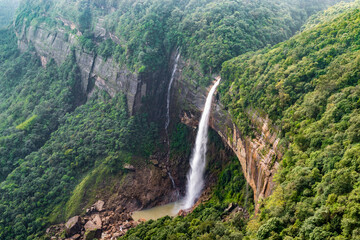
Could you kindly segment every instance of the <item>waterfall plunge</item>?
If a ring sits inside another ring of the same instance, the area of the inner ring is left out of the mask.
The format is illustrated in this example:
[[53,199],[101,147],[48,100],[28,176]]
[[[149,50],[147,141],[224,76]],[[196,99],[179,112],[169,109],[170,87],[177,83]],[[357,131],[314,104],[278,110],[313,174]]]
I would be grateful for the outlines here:
[[[177,69],[180,56],[180,53],[178,48],[174,64],[172,73],[168,87],[167,96],[166,117],[165,128],[167,141],[168,149],[167,159],[169,162],[170,152],[170,142],[168,133],[168,129],[170,122],[170,108],[171,92],[172,86],[175,76]],[[176,189],[175,181],[174,180],[170,172],[168,170],[168,175],[172,183],[173,188]]]
[[[167,110],[165,126],[166,133],[168,134],[168,129],[170,122],[170,105],[171,91],[173,82],[175,77],[175,73],[176,73],[179,60],[180,56],[180,54],[179,50],[177,50],[177,54],[175,60],[173,70],[170,81],[168,88],[167,95]],[[169,144],[169,141],[168,142]]]
[[206,158],[208,135],[208,124],[210,116],[210,113],[213,96],[217,87],[219,84],[221,79],[219,78],[213,86],[210,91],[206,100],[205,106],[202,114],[197,133],[195,145],[192,156],[190,160],[190,168],[189,172],[187,176],[187,189],[185,198],[183,204],[183,209],[187,209],[191,208],[197,199],[200,195],[204,185],[204,181],[203,177],[205,169],[206,162]]

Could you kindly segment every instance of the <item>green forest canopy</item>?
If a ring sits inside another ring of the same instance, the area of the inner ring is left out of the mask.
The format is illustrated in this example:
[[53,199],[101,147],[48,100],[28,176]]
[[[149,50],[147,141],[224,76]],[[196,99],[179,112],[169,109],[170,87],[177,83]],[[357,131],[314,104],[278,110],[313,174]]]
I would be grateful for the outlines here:
[[272,196],[265,201],[259,217],[248,226],[248,234],[259,239],[297,238],[309,239],[357,239],[360,232],[360,95],[360,9],[347,11],[331,21],[323,23],[271,48],[238,57],[223,64],[221,94],[221,100],[231,112],[234,119],[244,132],[249,131],[248,127],[242,124],[247,118],[245,113],[248,108],[260,109],[268,114],[274,123],[281,127],[282,141],[289,143],[276,178],[277,186]]
[[[248,51],[254,50],[286,40],[298,30],[310,15],[339,1],[335,0],[266,0],[260,1],[208,0],[200,1],[186,0],[182,1],[172,0],[150,0],[142,1],[132,0],[112,1],[114,0],[89,1],[53,0],[44,2],[39,0],[35,1],[27,1],[27,5],[23,5],[17,19],[17,25],[20,29],[24,21],[28,24],[37,24],[45,22],[49,28],[65,24],[61,21],[60,16],[74,23],[83,34],[79,41],[89,50],[96,51],[97,45],[101,44],[99,53],[107,57],[112,54],[118,62],[126,63],[129,67],[137,71],[153,71],[165,66],[171,51],[176,47],[181,47],[182,56],[196,61],[203,73],[219,72],[223,62]],[[104,27],[118,39],[117,43],[105,42],[101,39],[97,39],[94,34],[96,26]],[[37,9],[36,13],[31,9]]]
[[[260,218],[248,224],[248,232],[245,228],[233,229],[235,233],[261,238],[284,236],[296,237],[339,236],[349,237],[358,234],[358,183],[359,117],[358,64],[359,36],[358,25],[359,17],[358,10],[343,15],[332,22],[322,24],[272,48],[241,56],[224,64],[222,74],[225,81],[220,89],[221,99],[243,131],[247,131],[245,110],[249,107],[260,108],[269,114],[274,123],[282,127],[283,141],[292,143],[285,156],[276,192],[264,206]],[[120,93],[113,99],[100,94],[83,105],[78,93],[79,71],[73,54],[59,67],[51,60],[45,70],[37,58],[28,53],[20,53],[17,49],[17,40],[11,28],[0,32],[0,231],[0,239],[32,239],[42,235],[44,229],[58,217],[62,220],[66,214],[59,210],[71,197],[71,192],[82,179],[100,165],[107,169],[114,168],[121,172],[123,163],[135,158],[143,160],[153,151],[158,138],[156,126],[148,122],[145,114],[129,117],[124,98]],[[172,49],[181,45],[184,57],[198,62],[203,72],[220,71],[222,62],[250,50],[254,50],[283,41],[295,33],[310,14],[336,1],[285,1],[269,0],[260,2],[246,1],[140,1],[79,1],[69,5],[67,0],[55,1],[32,0],[23,5],[16,19],[16,30],[22,29],[22,24],[36,26],[43,24],[55,31],[61,26],[72,33],[72,29],[64,27],[58,16],[66,17],[75,23],[83,35],[79,40],[83,47],[106,57],[112,57],[136,70],[152,71],[163,65]],[[104,18],[105,27],[119,38],[119,43],[94,37],[94,31],[100,17]],[[204,235],[214,226],[214,222],[197,229]],[[221,198],[216,214],[224,209]],[[237,184],[230,186],[231,197]],[[239,175],[236,182],[243,181]],[[286,199],[286,205],[280,199]]]

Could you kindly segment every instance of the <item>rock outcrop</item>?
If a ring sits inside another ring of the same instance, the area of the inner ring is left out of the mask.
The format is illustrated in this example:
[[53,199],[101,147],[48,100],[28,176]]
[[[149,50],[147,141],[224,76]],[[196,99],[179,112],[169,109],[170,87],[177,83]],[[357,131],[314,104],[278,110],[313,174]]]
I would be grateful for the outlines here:
[[96,211],[100,212],[104,210],[104,201],[100,200],[96,202],[93,206]]
[[112,97],[119,92],[126,94],[128,102],[128,108],[131,114],[141,106],[141,99],[146,93],[146,85],[137,74],[132,72],[125,67],[121,67],[111,58],[105,59],[91,52],[87,51],[80,46],[78,42],[78,36],[67,32],[63,28],[50,29],[44,23],[39,26],[35,26],[23,27],[21,31],[17,33],[18,39],[18,43],[20,50],[24,51],[28,50],[30,46],[34,47],[37,55],[39,56],[44,67],[50,59],[54,59],[56,63],[60,64],[64,62],[70,54],[74,51],[81,74],[81,92],[89,97],[92,95],[95,89],[99,89],[107,92]]
[[[278,146],[279,140],[277,133],[276,127],[272,126],[268,117],[262,117],[253,110],[248,110],[247,114],[251,120],[253,127],[257,130],[253,132],[255,137],[243,136],[236,125],[232,120],[231,115],[225,109],[216,95],[213,105],[212,116],[211,114],[210,125],[221,137],[224,143],[232,149],[240,161],[245,178],[253,190],[255,203],[261,198],[267,197],[271,194],[273,187],[273,177],[278,168],[282,153]],[[174,87],[178,91],[174,91],[173,101],[175,101],[177,113],[183,123],[193,127],[197,127],[209,88],[196,87],[196,83],[182,76],[181,69],[175,78]],[[185,68],[188,63],[180,61],[180,69]],[[258,206],[256,203],[256,211]]]

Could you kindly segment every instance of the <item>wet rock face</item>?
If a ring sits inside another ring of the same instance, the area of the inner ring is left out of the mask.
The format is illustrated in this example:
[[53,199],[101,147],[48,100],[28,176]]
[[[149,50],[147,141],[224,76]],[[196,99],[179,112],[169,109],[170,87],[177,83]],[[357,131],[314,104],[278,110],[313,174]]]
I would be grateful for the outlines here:
[[[258,130],[254,133],[255,137],[251,138],[247,136],[243,136],[232,120],[231,116],[225,109],[218,99],[215,95],[210,123],[210,126],[220,135],[224,143],[230,147],[236,155],[240,161],[245,178],[253,190],[256,204],[260,198],[268,197],[271,193],[273,188],[273,177],[279,166],[278,162],[282,156],[281,152],[278,146],[279,140],[275,131],[272,133],[270,129],[274,128],[267,117],[261,117],[254,111],[249,110],[247,113],[251,119],[253,126]],[[178,90],[173,98],[176,103],[177,113],[182,122],[187,125],[196,128],[204,106],[207,94],[210,88],[196,88],[196,83],[191,80],[184,78],[180,73],[175,77],[174,88]],[[187,63],[180,61],[180,68],[184,68]]]

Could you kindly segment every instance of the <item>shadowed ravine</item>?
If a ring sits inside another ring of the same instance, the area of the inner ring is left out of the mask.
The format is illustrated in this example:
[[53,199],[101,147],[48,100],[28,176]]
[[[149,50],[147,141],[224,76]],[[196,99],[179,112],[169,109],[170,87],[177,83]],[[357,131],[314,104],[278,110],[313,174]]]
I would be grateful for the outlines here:
[[196,138],[196,140],[192,155],[190,159],[190,169],[188,173],[187,180],[187,186],[185,198],[177,202],[166,205],[153,208],[141,211],[134,212],[133,217],[135,220],[142,219],[148,220],[151,219],[156,219],[167,215],[172,216],[176,215],[179,210],[184,209],[190,209],[194,204],[199,197],[204,186],[204,175],[206,163],[206,155],[207,149],[209,121],[213,96],[221,80],[220,77],[212,87],[207,97],[202,115],[200,121]]

